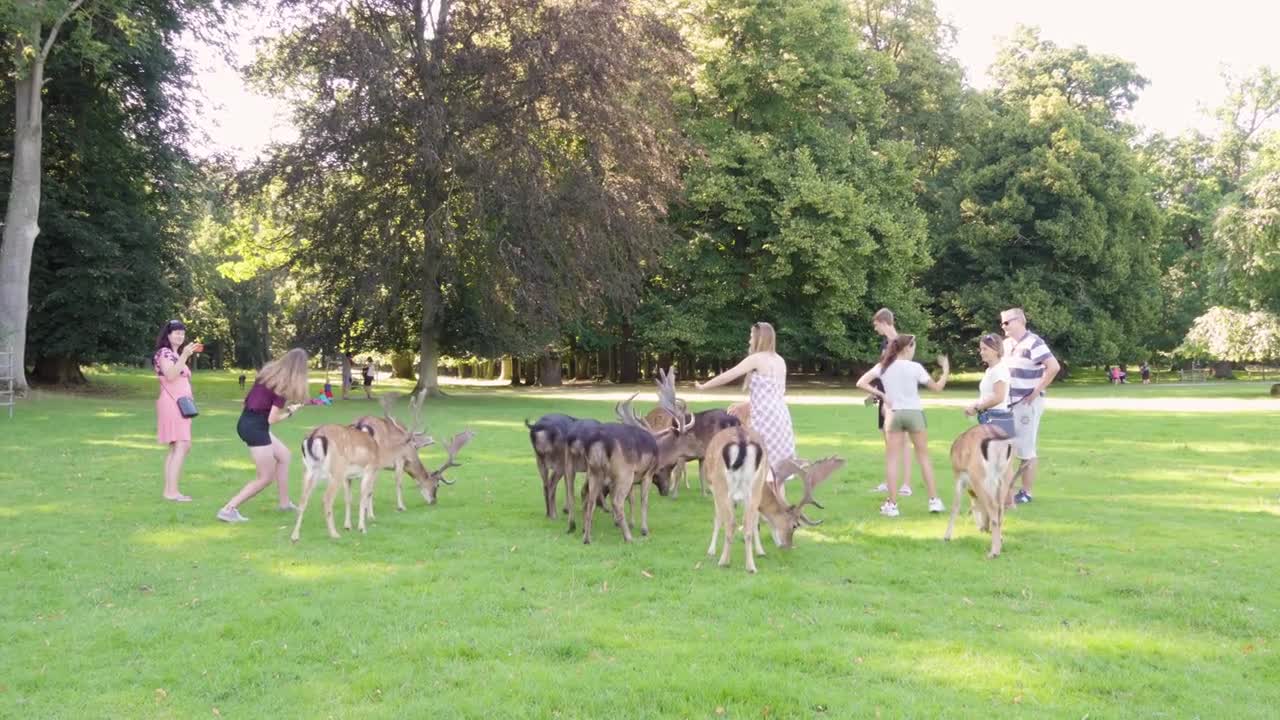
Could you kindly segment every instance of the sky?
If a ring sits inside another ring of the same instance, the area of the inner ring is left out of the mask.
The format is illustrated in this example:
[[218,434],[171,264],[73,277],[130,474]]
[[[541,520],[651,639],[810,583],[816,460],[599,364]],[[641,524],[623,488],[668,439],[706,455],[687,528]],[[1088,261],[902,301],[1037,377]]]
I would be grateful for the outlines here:
[[[1132,112],[1131,121],[1172,135],[1193,128],[1210,131],[1214,124],[1201,110],[1216,106],[1225,94],[1220,72],[1224,66],[1244,75],[1264,64],[1280,69],[1280,47],[1275,30],[1280,27],[1280,0],[1216,0],[1207,3],[1172,0],[935,0],[941,15],[959,29],[953,53],[966,69],[968,83],[980,88],[990,85],[986,72],[1005,38],[1020,24],[1039,26],[1042,38],[1063,45],[1083,44],[1094,52],[1116,55],[1136,63],[1139,71],[1150,81]],[[194,46],[198,61],[197,85],[205,105],[193,120],[204,137],[196,142],[195,150],[202,155],[227,151],[244,161],[252,159],[271,140],[286,140],[293,136],[285,105],[249,90],[234,68],[210,50]],[[236,49],[240,65],[252,60],[252,38],[267,28],[248,16],[240,23],[241,37]]]

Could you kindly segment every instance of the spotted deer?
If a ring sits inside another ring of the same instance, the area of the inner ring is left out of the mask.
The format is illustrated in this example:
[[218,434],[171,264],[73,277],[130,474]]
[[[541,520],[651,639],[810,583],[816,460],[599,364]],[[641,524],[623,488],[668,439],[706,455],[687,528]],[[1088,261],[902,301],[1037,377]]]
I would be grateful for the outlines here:
[[1008,437],[993,425],[985,424],[972,427],[962,433],[951,445],[950,457],[955,480],[955,492],[948,524],[944,536],[944,541],[950,541],[961,502],[966,491],[971,499],[972,511],[978,530],[991,533],[991,547],[987,557],[994,558],[1000,555],[1002,548],[1002,536],[1005,502],[1011,491],[1017,475],[1005,472],[1012,457],[1012,445]]
[[[777,469],[781,479],[776,479],[762,439],[751,430],[738,426],[719,431],[711,440],[706,450],[707,476],[715,501],[715,513],[712,538],[707,552],[714,557],[720,530],[725,534],[718,565],[726,568],[730,563],[730,551],[736,524],[736,507],[743,507],[743,527],[747,572],[757,572],[755,557],[765,555],[759,535],[759,520],[762,515],[769,524],[775,545],[782,548],[792,548],[795,530],[802,525],[817,526],[823,521],[808,519],[803,510],[806,505],[823,508],[813,497],[814,488],[846,463],[842,458],[831,457],[809,464],[793,460],[784,461]],[[796,504],[789,503],[785,495],[785,480],[794,476],[801,476],[804,489],[802,500]]]

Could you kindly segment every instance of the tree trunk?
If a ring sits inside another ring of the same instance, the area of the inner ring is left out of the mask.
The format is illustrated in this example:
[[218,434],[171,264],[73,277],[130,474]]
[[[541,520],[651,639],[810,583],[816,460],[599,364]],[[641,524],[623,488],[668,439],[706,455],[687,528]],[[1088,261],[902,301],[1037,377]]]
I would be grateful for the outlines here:
[[1213,364],[1213,377],[1220,379],[1234,379],[1233,363],[1229,361],[1218,361]]
[[[16,80],[15,99],[15,127],[11,182],[0,249],[0,336],[9,335],[13,347],[14,385],[19,394],[25,394],[28,387],[25,371],[25,355],[29,300],[29,280],[34,243],[39,233],[38,221],[41,197],[42,103],[40,92],[43,79],[43,58],[35,58],[27,77]],[[29,38],[41,38],[40,25],[37,21]],[[25,46],[20,41],[16,46],[20,54]]]
[[436,328],[433,322],[430,326],[424,318],[420,347],[420,357],[418,369],[418,380],[412,393],[416,394],[425,391],[428,397],[439,397],[443,396],[438,384],[438,340],[435,334]]
[[563,384],[561,359],[558,353],[552,352],[545,352],[541,359],[540,385],[547,387],[561,386]]
[[625,384],[633,384],[639,381],[639,358],[634,348],[633,337],[633,327],[629,324],[625,324],[622,329],[622,341],[620,345],[620,363],[619,382]]
[[42,356],[37,358],[34,365],[33,374],[34,379],[41,383],[61,385],[84,385],[87,381],[82,373],[78,362],[75,358],[66,356]]

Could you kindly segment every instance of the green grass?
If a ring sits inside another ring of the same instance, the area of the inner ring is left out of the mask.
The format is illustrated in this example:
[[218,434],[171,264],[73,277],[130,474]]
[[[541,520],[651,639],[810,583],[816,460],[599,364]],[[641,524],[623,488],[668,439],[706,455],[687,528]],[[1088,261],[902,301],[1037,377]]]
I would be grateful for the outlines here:
[[[405,513],[396,513],[388,474],[378,486],[379,518],[367,535],[327,539],[317,497],[296,546],[287,541],[292,519],[275,513],[270,489],[243,507],[252,522],[234,527],[214,522],[213,512],[251,476],[252,464],[233,428],[239,405],[234,375],[201,373],[195,384],[202,411],[181,488],[197,501],[183,506],[160,501],[162,450],[154,444],[154,380],[144,372],[95,373],[93,395],[42,394],[0,423],[0,480],[8,498],[0,510],[0,717],[31,718],[505,718],[1080,717],[1273,718],[1280,701],[1280,619],[1275,591],[1280,561],[1280,450],[1275,449],[1280,410],[1210,414],[1048,410],[1042,429],[1044,466],[1035,503],[1011,514],[1002,558],[985,560],[987,540],[966,520],[949,546],[939,541],[947,520],[927,514],[920,479],[897,521],[880,518],[872,488],[883,474],[872,410],[859,404],[794,406],[802,456],[840,452],[850,463],[819,491],[825,525],[801,532],[791,552],[767,546],[756,577],[743,572],[740,542],[726,571],[705,556],[713,505],[693,492],[654,500],[650,537],[626,546],[608,519],[598,521],[593,546],[546,518],[522,420],[555,410],[607,418],[613,403],[552,399],[538,394],[469,389],[429,405],[428,418],[437,437],[471,426],[479,433],[435,508],[414,494]],[[966,422],[954,408],[928,413],[943,499],[952,502],[945,450]],[[373,405],[355,402],[310,409],[278,429],[291,448],[314,423],[349,420]],[[1127,386],[1102,390],[1163,396],[1265,396],[1265,385],[1187,387]],[[1106,394],[1089,387],[1054,392],[1092,397]]]

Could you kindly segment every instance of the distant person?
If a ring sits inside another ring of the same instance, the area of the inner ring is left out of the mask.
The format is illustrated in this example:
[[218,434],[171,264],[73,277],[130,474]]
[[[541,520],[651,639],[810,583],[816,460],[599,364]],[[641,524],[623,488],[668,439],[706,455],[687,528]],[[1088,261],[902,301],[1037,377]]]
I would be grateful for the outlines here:
[[[889,343],[899,335],[895,325],[895,316],[889,308],[880,308],[873,317],[873,330],[882,337],[880,353],[882,356]],[[912,496],[912,491],[910,486],[911,474],[911,448],[904,442],[900,462],[900,474],[901,484],[897,495]],[[867,401],[877,404],[877,425],[887,448],[888,438],[885,432],[885,407],[877,395],[869,395]],[[871,382],[873,388],[883,391],[884,387],[878,377]],[[888,492],[887,484],[882,482],[875,488],[876,492]]]
[[[858,381],[857,387],[879,397],[886,409],[886,483],[888,498],[879,510],[883,516],[896,517],[900,514],[897,504],[898,469],[903,446],[909,438],[914,448],[929,495],[928,509],[932,514],[946,510],[937,494],[933,468],[928,454],[926,422],[918,388],[922,385],[939,392],[945,388],[949,375],[949,362],[946,356],[940,356],[938,360],[943,372],[938,381],[934,381],[922,365],[914,361],[916,346],[914,335],[899,335],[889,343],[879,363],[866,372]],[[877,389],[871,384],[876,377],[881,380],[884,390]]]
[[200,343],[186,343],[185,326],[180,320],[170,320],[163,327],[156,339],[153,357],[153,367],[159,379],[160,393],[156,401],[157,441],[169,448],[164,461],[164,477],[163,498],[176,502],[191,502],[193,498],[180,492],[179,485],[181,470],[192,443],[192,419],[182,415],[177,398],[194,397],[190,381],[191,371],[186,365],[192,354],[204,350]]
[[1119,384],[1121,380],[1121,372],[1119,366],[1109,366],[1110,380],[1111,384]]
[[343,353],[342,358],[341,377],[342,385],[341,396],[343,400],[349,400],[349,392],[352,386],[354,360],[350,353]]
[[371,392],[371,387],[374,381],[376,371],[373,358],[371,356],[367,358],[362,371],[363,379],[363,387],[366,395],[366,399],[372,399]]
[[217,519],[229,523],[246,522],[248,518],[240,514],[238,507],[275,481],[278,491],[278,508],[282,511],[297,510],[289,496],[288,483],[291,452],[270,430],[271,426],[292,416],[308,399],[308,355],[303,349],[292,349],[283,356],[267,364],[259,371],[255,382],[245,399],[242,413],[237,425],[237,434],[248,447],[256,469],[256,477],[242,488],[216,515]]
[[1005,334],[1005,362],[1011,374],[1011,400],[1015,423],[1015,451],[1018,457],[1022,488],[1014,495],[1013,501],[1019,503],[1031,503],[1034,482],[1038,467],[1037,460],[1038,429],[1045,405],[1044,391],[1062,368],[1043,339],[1028,330],[1024,311],[1020,308],[1011,308],[1001,312],[1001,325]]
[[1146,361],[1143,361],[1140,366],[1140,373],[1142,381],[1142,384],[1150,384],[1151,372],[1149,365]]

